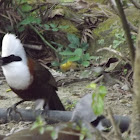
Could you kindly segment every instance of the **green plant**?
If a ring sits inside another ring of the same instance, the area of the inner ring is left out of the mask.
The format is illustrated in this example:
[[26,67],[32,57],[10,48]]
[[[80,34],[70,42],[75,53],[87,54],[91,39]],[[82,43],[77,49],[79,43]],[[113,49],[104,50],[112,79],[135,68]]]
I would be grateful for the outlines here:
[[123,70],[124,75],[126,75],[128,72],[128,70],[126,69]]
[[78,101],[74,101],[71,103],[67,103],[65,106],[65,107],[67,111],[70,110],[71,110],[76,106],[77,102]]
[[[113,41],[113,48],[115,49],[125,43],[126,43],[126,40],[124,31],[120,30],[122,31],[117,30],[117,33],[115,33],[115,39]],[[136,37],[138,37],[134,34],[132,34],[131,37],[134,43],[136,43]]]
[[40,116],[39,115],[36,119],[36,120],[32,126],[31,130],[38,128],[40,133],[41,134],[42,134],[46,131],[51,131],[51,135],[52,139],[56,139],[58,136],[58,130],[55,129],[54,126],[48,125],[46,125],[46,123],[44,119]]
[[39,115],[36,119],[36,120],[32,126],[31,130],[36,129],[34,128],[39,128],[40,135],[41,134],[43,134],[45,130],[44,126],[45,124],[45,123],[44,119],[40,116]]
[[121,45],[126,42],[125,36],[124,35],[124,31],[120,31],[122,32],[118,32],[115,34],[115,38],[117,38],[113,40],[113,48],[115,49]]
[[[24,15],[25,16],[22,20],[17,26],[19,28],[17,28],[19,32],[22,32],[25,28],[27,26],[30,24],[35,25],[37,25],[43,29],[43,31],[50,30],[55,32],[56,31],[63,29],[67,29],[69,26],[66,25],[66,26],[59,25],[51,23],[49,24],[43,23],[41,17],[39,13],[39,9],[38,8],[35,10],[34,11],[31,5],[27,0],[17,0],[17,3],[19,7],[18,7]],[[42,8],[43,10],[43,7]]]
[[[46,40],[43,35],[44,35],[43,33],[48,30],[54,31],[54,32],[62,29],[67,29],[68,27],[67,25],[65,26],[49,23],[51,24],[48,24],[44,23],[44,21],[43,17],[44,17],[42,13],[44,13],[48,14],[45,12],[50,11],[46,9],[46,4],[40,5],[38,7],[37,1],[33,0],[15,0],[17,1],[12,1],[13,5],[17,11],[21,18],[20,22],[15,25],[17,26],[13,28],[15,29],[16,27],[17,31],[19,32],[23,32],[25,29],[25,28],[29,26],[41,39],[44,43],[44,44],[48,46],[53,50],[56,52],[56,51],[55,47]],[[9,31],[12,31],[12,29],[9,29]],[[38,2],[42,2],[43,1],[38,1]]]
[[100,39],[99,41],[98,39],[98,44],[100,45],[104,45],[105,41],[104,43],[104,39]]
[[88,50],[89,44],[87,43],[81,43],[79,38],[76,35],[72,34],[68,34],[67,36],[68,40],[70,43],[66,49],[64,46],[63,46],[59,44],[54,43],[56,42],[51,42],[57,45],[58,47],[58,49],[57,49],[60,56],[60,62],[58,63],[59,62],[54,62],[53,65],[58,66],[67,62],[68,61],[76,62],[81,65],[85,67],[89,66],[90,65],[90,61],[91,59],[95,59],[95,57],[94,56],[90,56],[89,52],[88,54],[87,52],[87,48]]
[[93,90],[92,99],[93,100],[92,105],[93,110],[96,115],[101,115],[103,113],[104,107],[104,100],[106,93],[107,95],[107,90],[105,86],[98,86],[94,83],[90,83],[92,84],[88,85],[88,88],[91,88]]

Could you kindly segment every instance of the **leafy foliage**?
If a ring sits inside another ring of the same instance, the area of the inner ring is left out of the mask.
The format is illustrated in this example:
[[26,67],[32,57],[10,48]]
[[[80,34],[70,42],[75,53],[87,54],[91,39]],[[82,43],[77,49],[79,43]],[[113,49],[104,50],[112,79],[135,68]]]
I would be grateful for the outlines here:
[[66,49],[65,48],[63,45],[59,44],[57,44],[53,42],[52,43],[56,44],[58,47],[58,52],[61,57],[60,59],[60,63],[54,62],[53,65],[58,66],[67,62],[68,61],[76,62],[81,65],[85,67],[89,66],[90,65],[90,61],[91,59],[95,59],[95,57],[89,55],[91,54],[87,53],[87,48],[88,50],[89,45],[88,43],[84,43],[84,42],[81,43],[79,38],[76,35],[72,34],[68,34],[67,37],[70,43]]
[[43,120],[41,116],[38,116],[36,119],[36,120],[33,125],[31,129],[34,130],[32,129],[39,128],[40,135],[41,134],[43,134],[45,130],[43,126],[45,125],[45,121]]
[[124,32],[119,32],[115,34],[115,38],[117,39],[113,40],[113,48],[115,49],[126,41],[125,37],[124,36]]
[[103,113],[104,107],[104,98],[107,93],[107,90],[105,86],[98,86],[94,83],[90,83],[92,84],[88,85],[88,88],[91,88],[93,90],[92,99],[93,99],[92,106],[93,110],[96,115],[101,115]]
[[[39,9],[40,10],[41,9],[36,8],[35,10],[33,7],[33,3],[37,2],[35,1],[20,0],[16,0],[16,4],[18,5],[18,10],[21,15],[22,13],[22,17],[24,14],[24,18],[18,23],[17,28],[19,32],[22,32],[25,28],[27,26],[31,24],[34,25],[36,25],[42,28],[44,30],[42,31],[50,30],[55,32],[62,29],[66,29],[70,26],[67,26],[58,25],[51,23],[49,24],[43,23],[40,13]],[[40,8],[43,9],[43,8],[44,7]]]
[[[115,49],[116,49],[122,45],[126,43],[126,40],[124,31],[122,29],[121,31],[117,29],[117,31],[116,31],[114,39],[112,43],[112,47]],[[100,45],[104,45],[105,41],[104,39],[100,39],[99,41],[98,39],[98,44]],[[133,40],[134,44],[136,41],[136,36],[137,35],[133,34],[131,36]]]

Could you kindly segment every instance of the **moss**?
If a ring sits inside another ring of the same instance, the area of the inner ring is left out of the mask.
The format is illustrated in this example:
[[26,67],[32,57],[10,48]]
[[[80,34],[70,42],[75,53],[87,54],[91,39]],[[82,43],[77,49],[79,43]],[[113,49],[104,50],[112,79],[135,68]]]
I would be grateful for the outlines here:
[[136,8],[132,6],[130,7],[125,10],[125,14],[126,14],[128,20],[134,24],[135,26],[139,26],[140,20],[140,18],[139,9],[136,9]]
[[57,16],[50,20],[52,21],[49,22],[59,25],[64,26],[68,25],[66,26],[70,26],[66,29],[60,29],[63,31],[67,33],[70,33],[75,34],[79,36],[79,34],[80,36],[79,31],[76,27],[76,26],[75,22],[73,22],[69,19],[75,19],[73,18],[78,19],[79,19],[79,16],[81,16],[77,13],[76,13],[69,8],[66,7],[61,5],[57,5],[54,9],[63,9],[64,11],[64,17],[59,17],[61,16],[57,17]]
[[[94,0],[95,3],[102,3],[102,4],[106,3],[107,0]],[[92,2],[94,1],[92,0],[86,0]]]
[[76,17],[79,19],[82,15],[78,14],[78,12],[75,12],[72,8],[72,10],[69,8],[65,6],[59,5],[58,5],[53,9],[63,9],[65,14],[64,17],[68,19],[70,19]]
[[79,31],[78,30],[75,26],[75,24],[68,20],[64,19],[63,19],[59,17],[60,18],[57,18],[54,20],[50,22],[53,23],[60,26],[60,25],[63,26],[69,26],[69,27],[65,29],[62,29],[60,30],[66,33],[69,33],[79,35]]
[[106,33],[105,34],[111,35],[115,33],[116,31],[116,27],[117,29],[120,25],[120,21],[118,16],[114,16],[110,17],[110,18],[99,25],[97,29],[96,27],[95,31],[94,29],[93,32],[97,37],[101,37],[102,35],[102,34]]

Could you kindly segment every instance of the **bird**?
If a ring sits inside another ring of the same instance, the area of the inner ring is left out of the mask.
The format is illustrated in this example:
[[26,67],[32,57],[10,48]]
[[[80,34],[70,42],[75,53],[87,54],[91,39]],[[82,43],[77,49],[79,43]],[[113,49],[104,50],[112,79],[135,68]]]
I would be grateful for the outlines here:
[[[92,126],[96,128],[100,131],[109,132],[111,130],[112,126],[112,125],[109,119],[106,118],[103,114],[99,115],[97,115],[93,112],[92,103],[93,102],[92,98],[94,93],[89,93],[85,95],[84,95],[79,101],[76,105],[72,113],[72,115],[70,121],[73,122],[79,123],[79,121],[90,123]],[[121,133],[123,133],[130,129],[129,128],[131,121],[129,116],[113,115],[113,119],[114,117],[115,122],[119,128]]]
[[1,63],[2,70],[8,84],[12,91],[16,94],[22,99],[21,101],[15,104],[15,106],[25,101],[32,101],[37,100],[39,99],[44,100],[44,109],[47,105],[50,110],[62,110],[64,111],[65,109],[60,99],[57,94],[57,84],[54,77],[53,78],[52,74],[37,61],[34,60],[28,56],[27,55],[22,43],[21,44],[21,40],[17,38],[17,36],[13,34],[7,33],[3,38],[2,42],[2,46]]

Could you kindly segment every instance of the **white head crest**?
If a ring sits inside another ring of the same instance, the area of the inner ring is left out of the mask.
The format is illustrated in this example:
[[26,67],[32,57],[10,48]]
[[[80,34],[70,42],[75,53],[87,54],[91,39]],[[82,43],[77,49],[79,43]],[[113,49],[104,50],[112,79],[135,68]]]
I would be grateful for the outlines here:
[[21,57],[24,62],[26,61],[26,54],[22,44],[20,40],[13,34],[8,34],[8,33],[3,37],[2,46],[2,57],[5,57],[10,55],[13,54],[17,56]]
[[27,60],[25,51],[22,44],[20,40],[16,38],[16,36],[12,34],[6,34],[3,39],[2,44],[2,57],[7,57],[11,55],[13,55],[21,57],[22,60],[20,61],[14,61],[2,66],[3,72],[10,87],[21,90],[25,89],[32,83],[33,79],[32,75],[31,75],[27,64]]

